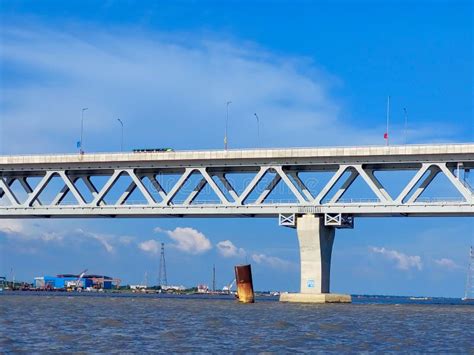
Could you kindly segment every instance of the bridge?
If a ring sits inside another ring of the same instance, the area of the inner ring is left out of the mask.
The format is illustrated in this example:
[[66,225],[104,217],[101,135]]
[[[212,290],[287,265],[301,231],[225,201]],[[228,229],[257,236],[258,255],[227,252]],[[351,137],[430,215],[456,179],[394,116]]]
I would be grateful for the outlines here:
[[[467,177],[474,166],[474,144],[438,144],[393,146],[237,150],[156,152],[13,156],[0,156],[0,218],[59,218],[180,217],[278,217],[281,226],[296,228],[300,247],[301,271],[301,293],[282,296],[283,301],[348,301],[347,296],[329,294],[330,264],[335,228],[353,228],[354,217],[401,216],[426,216],[431,217],[454,216],[474,216],[474,196]],[[447,198],[441,194],[425,198],[424,193],[439,175],[444,176],[443,185],[456,192],[456,196]],[[366,196],[346,198],[356,181]],[[387,185],[394,182],[401,184],[400,190],[395,195]]]

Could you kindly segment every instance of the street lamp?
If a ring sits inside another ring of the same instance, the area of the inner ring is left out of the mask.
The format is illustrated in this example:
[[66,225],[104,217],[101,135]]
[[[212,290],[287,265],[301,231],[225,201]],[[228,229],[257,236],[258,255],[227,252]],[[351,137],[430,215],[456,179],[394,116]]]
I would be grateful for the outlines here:
[[123,150],[123,141],[124,129],[124,125],[121,119],[117,119],[118,123],[119,122],[121,126],[121,153]]
[[408,126],[408,114],[406,108],[403,108],[405,116],[405,120],[404,135],[404,140],[405,146],[407,143]]
[[228,146],[228,124],[229,108],[229,104],[233,103],[231,102],[233,101],[227,101],[226,104],[226,121],[225,130],[224,145],[224,149],[227,150]]
[[82,154],[84,153],[83,148],[83,129],[84,115],[84,111],[88,110],[88,108],[82,108],[81,115],[81,127],[80,144],[80,153]]
[[259,148],[260,146],[260,140],[259,125],[259,118],[257,114],[258,113],[254,113],[255,118],[256,116],[257,124],[257,144]]

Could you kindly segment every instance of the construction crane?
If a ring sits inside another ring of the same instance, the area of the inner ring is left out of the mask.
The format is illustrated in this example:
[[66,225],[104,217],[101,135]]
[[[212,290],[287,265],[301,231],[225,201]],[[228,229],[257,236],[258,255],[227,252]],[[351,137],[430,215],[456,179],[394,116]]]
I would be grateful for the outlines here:
[[79,276],[77,280],[68,282],[68,285],[67,285],[69,289],[74,289],[76,290],[81,288],[81,281],[85,274],[87,273],[88,269],[85,269]]
[[236,281],[235,277],[232,282],[226,286],[223,287],[223,292],[227,292],[229,294],[231,293],[231,289],[234,285]]

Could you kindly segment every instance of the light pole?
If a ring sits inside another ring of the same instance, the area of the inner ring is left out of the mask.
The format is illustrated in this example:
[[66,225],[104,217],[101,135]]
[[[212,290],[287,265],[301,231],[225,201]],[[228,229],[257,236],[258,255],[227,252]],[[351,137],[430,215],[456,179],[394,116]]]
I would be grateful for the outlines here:
[[82,108],[81,115],[81,128],[80,145],[80,153],[82,154],[84,153],[83,148],[83,129],[84,115],[84,111],[88,110],[88,108]]
[[121,126],[121,153],[123,150],[123,139],[124,129],[124,125],[121,119],[117,119],[118,123],[119,122]]
[[386,146],[389,146],[389,129],[390,111],[390,96],[388,96],[387,99],[387,108],[386,125],[386,132],[384,137],[386,140]]
[[257,144],[259,148],[260,146],[260,140],[259,125],[259,118],[257,114],[258,113],[254,113],[255,118],[256,116],[257,124]]
[[408,116],[406,108],[404,108],[405,118],[404,136],[404,140],[405,146],[407,143],[408,126]]
[[227,150],[228,146],[228,124],[229,108],[229,104],[233,103],[231,102],[233,101],[227,101],[226,104],[226,121],[225,130],[224,145],[224,149]]

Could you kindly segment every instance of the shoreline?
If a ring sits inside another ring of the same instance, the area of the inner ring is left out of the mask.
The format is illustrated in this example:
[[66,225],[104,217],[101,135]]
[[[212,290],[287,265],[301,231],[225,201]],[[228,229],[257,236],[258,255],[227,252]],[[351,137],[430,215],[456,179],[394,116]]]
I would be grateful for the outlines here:
[[[57,298],[89,297],[96,298],[124,298],[159,299],[192,300],[200,300],[207,301],[209,300],[232,301],[236,300],[234,295],[220,294],[200,294],[196,293],[186,294],[160,293],[128,292],[115,291],[93,292],[87,292],[45,291],[37,291],[33,290],[25,291],[17,291],[5,290],[0,293],[0,297],[17,296],[22,297],[27,296]],[[367,305],[371,304],[376,305],[441,305],[464,306],[474,306],[474,300],[463,300],[459,298],[433,297],[397,296],[374,295],[351,295],[353,299],[353,304],[358,305],[364,304]],[[256,293],[256,302],[278,302],[279,297],[260,293]],[[338,305],[335,307],[340,307],[343,305]]]

